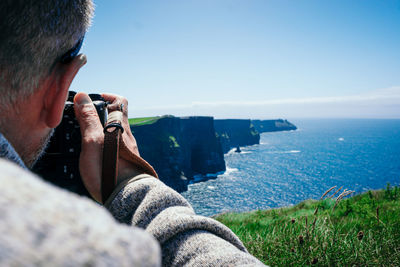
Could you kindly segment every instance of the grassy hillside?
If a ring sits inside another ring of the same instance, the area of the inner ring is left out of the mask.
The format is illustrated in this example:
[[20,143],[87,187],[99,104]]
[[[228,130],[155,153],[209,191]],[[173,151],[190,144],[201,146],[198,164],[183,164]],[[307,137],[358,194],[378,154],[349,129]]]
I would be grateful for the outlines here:
[[340,190],[332,189],[320,201],[308,200],[292,207],[245,213],[228,213],[219,215],[215,218],[233,230],[244,243],[250,253],[269,265],[276,266],[304,266],[308,265],[323,266],[400,266],[400,190],[397,186],[391,189],[389,185],[385,190],[372,191],[346,199],[341,198],[347,193],[340,194]]
[[150,117],[134,118],[130,118],[129,120],[129,124],[132,125],[143,125],[155,123],[161,117],[157,116],[155,117]]

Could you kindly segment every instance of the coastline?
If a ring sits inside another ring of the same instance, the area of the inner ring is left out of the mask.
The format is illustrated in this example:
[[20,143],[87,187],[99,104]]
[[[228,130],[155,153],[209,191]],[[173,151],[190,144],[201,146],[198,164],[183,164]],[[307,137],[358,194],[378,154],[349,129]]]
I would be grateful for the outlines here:
[[131,130],[135,137],[142,157],[154,167],[161,180],[180,193],[188,190],[188,185],[209,179],[214,179],[226,170],[225,156],[233,147],[240,151],[240,147],[255,145],[260,143],[260,133],[295,130],[296,126],[284,119],[270,120],[228,119],[216,119],[204,116],[176,117],[169,115],[157,117],[150,117],[130,119]]
[[387,182],[393,185],[400,185],[398,181],[400,156],[398,152],[400,148],[400,141],[397,136],[400,131],[400,120],[392,121],[382,120],[346,120],[337,122],[336,120],[302,121],[294,121],[300,130],[283,132],[265,133],[261,134],[261,144],[242,148],[243,153],[231,153],[225,154],[226,167],[229,171],[215,179],[189,185],[189,191],[181,192],[199,214],[209,216],[228,211],[249,211],[259,209],[267,209],[295,205],[305,199],[317,199],[322,195],[324,188],[328,188],[334,185],[342,185],[346,188],[360,193],[385,187]]

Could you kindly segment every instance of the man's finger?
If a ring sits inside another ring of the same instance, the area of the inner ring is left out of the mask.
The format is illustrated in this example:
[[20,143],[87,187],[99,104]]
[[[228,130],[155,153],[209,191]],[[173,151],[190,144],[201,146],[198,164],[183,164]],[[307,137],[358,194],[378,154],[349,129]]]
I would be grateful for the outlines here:
[[101,201],[100,183],[102,158],[102,150],[104,139],[103,129],[95,107],[92,101],[88,95],[84,93],[78,93],[74,98],[74,104],[75,114],[80,126],[82,138],[82,147],[80,157],[80,173],[85,187],[95,200]]
[[125,118],[126,117],[127,119],[128,113],[128,103],[127,99],[121,96],[112,94],[105,93],[101,93],[102,96],[106,101],[110,102],[109,108],[113,109],[114,105],[116,108],[118,105],[118,111],[120,108],[122,103],[122,107],[123,107],[121,111],[123,112]]
[[120,110],[121,104],[123,105],[122,111],[124,116],[124,118],[122,122],[122,126],[123,126],[125,130],[122,135],[125,144],[128,148],[128,150],[129,150],[140,156],[136,141],[134,137],[130,128],[128,117],[128,102],[126,98],[118,95],[111,94],[105,93],[101,93],[102,97],[107,101],[111,102],[111,104],[109,104],[109,108],[111,108],[111,110]]
[[98,115],[95,107],[92,101],[89,96],[85,93],[77,93],[74,98],[74,108],[76,117],[80,126],[81,131],[82,139],[85,143],[85,139],[92,139],[91,141],[95,141],[93,139],[97,139],[102,140],[103,127],[102,126]]
[[107,93],[102,93],[101,96],[106,100],[112,102],[117,101],[124,98],[125,97],[123,97],[119,95]]

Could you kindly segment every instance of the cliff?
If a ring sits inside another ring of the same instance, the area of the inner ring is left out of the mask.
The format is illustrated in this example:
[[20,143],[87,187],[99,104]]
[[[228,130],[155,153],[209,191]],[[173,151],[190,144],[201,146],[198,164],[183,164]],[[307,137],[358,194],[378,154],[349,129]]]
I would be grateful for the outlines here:
[[283,131],[296,130],[297,128],[295,125],[286,120],[280,119],[276,119],[278,120],[253,120],[251,121],[255,129],[260,133],[266,132]]
[[215,120],[211,117],[185,117],[164,116],[160,117],[153,117],[130,119],[131,129],[137,141],[141,156],[151,164],[158,173],[161,180],[171,187],[180,192],[187,190],[187,185],[198,175],[214,174],[225,171],[224,153],[227,153],[231,148],[259,144],[260,138],[260,133],[265,132],[288,130],[293,130],[297,127],[286,120],[255,120],[235,119]]
[[260,136],[252,124],[250,120],[240,119],[222,119],[214,120],[214,125],[217,137],[221,143],[223,152],[226,153],[232,148],[257,144],[259,144]]
[[221,145],[215,134],[214,121],[212,117],[187,117],[181,118],[170,116],[164,116],[156,119],[152,118],[146,120],[150,123],[140,121],[139,125],[131,124],[131,129],[137,141],[141,156],[146,160],[154,167],[162,181],[179,192],[187,190],[187,186],[190,180],[196,175],[204,175],[210,173],[215,173],[225,171],[225,163]]

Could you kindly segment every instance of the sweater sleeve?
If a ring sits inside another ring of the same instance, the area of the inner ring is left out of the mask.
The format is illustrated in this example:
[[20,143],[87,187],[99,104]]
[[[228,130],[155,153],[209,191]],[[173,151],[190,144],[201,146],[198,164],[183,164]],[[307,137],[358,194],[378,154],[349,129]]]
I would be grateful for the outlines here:
[[143,228],[157,239],[162,249],[162,262],[164,266],[242,266],[246,265],[253,266],[257,265],[264,266],[261,262],[247,252],[243,244],[231,230],[219,222],[207,217],[196,215],[190,205],[182,196],[153,177],[145,174],[132,179],[127,183],[117,188],[106,204],[106,206],[117,220],[123,223]]

